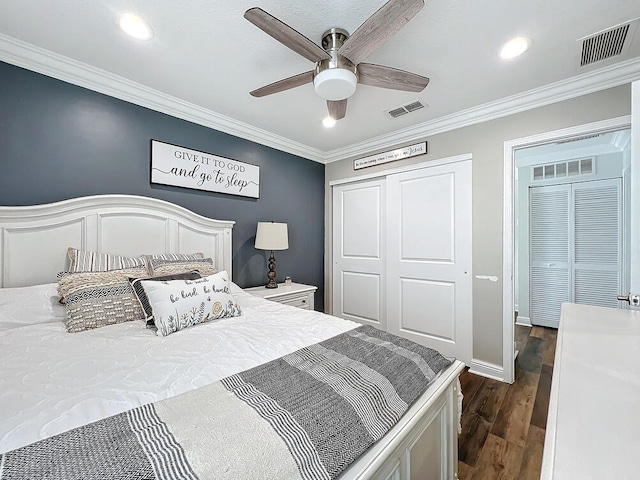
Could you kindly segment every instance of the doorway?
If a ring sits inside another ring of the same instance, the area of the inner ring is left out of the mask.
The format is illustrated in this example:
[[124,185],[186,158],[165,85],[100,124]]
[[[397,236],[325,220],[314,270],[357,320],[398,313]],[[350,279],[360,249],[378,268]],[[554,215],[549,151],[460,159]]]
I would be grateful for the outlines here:
[[[515,347],[514,341],[515,281],[515,199],[514,195],[515,187],[515,157],[518,150],[572,140],[582,137],[628,129],[631,125],[631,116],[624,116],[612,119],[507,141],[504,144],[504,160],[503,235],[503,374],[503,380],[510,383],[514,382],[514,371]],[[632,184],[634,177],[631,173],[632,154],[627,160],[626,172],[623,183]],[[629,239],[634,239],[634,231],[627,233]],[[630,218],[630,211],[626,211],[625,217]],[[628,193],[632,188],[625,188]],[[630,264],[626,261],[625,268]]]
[[629,218],[623,216],[625,202],[622,181],[630,156],[630,129],[618,131],[588,135],[578,138],[520,149],[515,152],[514,220],[515,224],[514,301],[518,324],[526,326],[536,325],[558,328],[561,303],[569,302],[614,308],[627,307],[616,300],[617,296],[629,288],[628,270],[623,271],[623,266],[628,263],[628,242],[624,234],[629,231]]

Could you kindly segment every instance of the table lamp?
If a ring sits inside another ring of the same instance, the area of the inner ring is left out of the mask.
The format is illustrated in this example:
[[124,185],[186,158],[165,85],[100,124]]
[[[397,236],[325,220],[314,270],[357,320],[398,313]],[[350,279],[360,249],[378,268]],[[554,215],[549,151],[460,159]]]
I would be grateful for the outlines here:
[[289,248],[288,239],[288,229],[286,223],[268,222],[258,222],[255,243],[255,248],[258,249],[271,251],[268,264],[269,270],[267,276],[269,280],[264,288],[277,288],[278,286],[275,280],[276,276],[276,262],[274,252],[276,250],[284,250]]

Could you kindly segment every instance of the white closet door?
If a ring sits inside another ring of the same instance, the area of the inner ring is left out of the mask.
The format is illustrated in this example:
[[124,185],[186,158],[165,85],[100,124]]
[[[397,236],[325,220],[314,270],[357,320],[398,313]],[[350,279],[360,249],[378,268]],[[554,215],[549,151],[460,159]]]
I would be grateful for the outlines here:
[[622,210],[621,179],[610,179],[573,184],[574,212],[574,293],[573,302],[583,304],[615,308],[621,307],[616,297],[622,290],[621,266],[622,262]]
[[620,179],[609,179],[552,186],[530,188],[530,255],[531,323],[558,328],[561,302],[569,302],[615,308],[621,307],[617,299],[622,283],[622,196]]
[[530,265],[530,312],[532,324],[557,328],[559,324],[561,303],[571,301],[571,270],[570,245],[572,241],[570,237],[570,218],[571,184],[551,186],[535,187],[530,188],[530,227],[529,231]]
[[469,364],[472,359],[472,291],[471,172],[471,161],[464,161],[387,176],[388,300],[387,311],[388,332],[400,335],[437,350],[447,356],[454,356]]
[[386,330],[385,261],[386,240],[385,235],[385,179],[370,181],[333,187],[333,314],[348,319]]

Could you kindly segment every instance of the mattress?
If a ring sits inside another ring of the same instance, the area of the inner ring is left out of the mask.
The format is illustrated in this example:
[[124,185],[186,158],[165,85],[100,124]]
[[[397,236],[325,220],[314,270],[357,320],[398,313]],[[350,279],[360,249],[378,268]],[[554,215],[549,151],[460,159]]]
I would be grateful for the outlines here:
[[[320,313],[291,307],[252,296],[234,285],[232,292],[242,309],[242,315],[192,327],[165,337],[159,337],[142,322],[129,322],[74,334],[67,333],[64,323],[64,308],[56,304],[55,284],[32,287],[26,293],[24,289],[7,289],[0,291],[0,339],[0,453],[14,449],[91,422],[126,411],[134,407],[171,397],[209,384],[357,327],[356,323]],[[23,308],[13,298],[21,296]]]

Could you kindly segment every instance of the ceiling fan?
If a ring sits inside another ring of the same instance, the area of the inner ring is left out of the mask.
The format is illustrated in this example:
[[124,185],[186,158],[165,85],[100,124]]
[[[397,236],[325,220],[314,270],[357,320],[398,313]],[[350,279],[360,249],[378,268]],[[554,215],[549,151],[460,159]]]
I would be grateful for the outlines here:
[[352,35],[340,28],[332,28],[323,34],[321,47],[294,29],[258,7],[251,8],[245,12],[244,17],[249,21],[282,44],[316,64],[316,69],[280,80],[250,92],[253,97],[261,97],[293,88],[313,82],[316,93],[327,101],[329,116],[336,120],[344,118],[346,114],[347,99],[354,94],[358,83],[371,86],[413,92],[420,92],[427,86],[430,78],[390,67],[361,62],[396,33],[418,13],[424,5],[424,0],[390,0],[365,21]]

